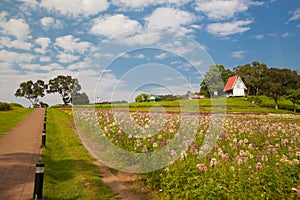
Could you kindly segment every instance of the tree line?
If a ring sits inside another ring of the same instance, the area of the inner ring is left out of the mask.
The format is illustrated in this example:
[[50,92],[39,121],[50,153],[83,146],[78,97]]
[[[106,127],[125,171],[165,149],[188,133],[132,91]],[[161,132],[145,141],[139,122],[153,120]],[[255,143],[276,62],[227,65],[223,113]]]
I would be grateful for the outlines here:
[[256,96],[265,95],[270,97],[274,100],[275,104],[275,108],[278,109],[278,101],[280,97],[285,96],[292,101],[294,105],[294,110],[296,104],[300,104],[300,76],[299,71],[283,68],[268,68],[266,64],[256,61],[252,62],[253,63],[234,67],[233,70],[227,69],[222,65],[214,65],[210,67],[207,73],[206,73],[202,82],[200,85],[200,94],[210,97],[216,92],[219,94],[223,94],[224,85],[225,85],[228,78],[236,74],[239,75],[244,82],[247,88],[247,96]]
[[49,80],[47,85],[43,80],[38,80],[34,82],[30,80],[20,83],[19,88],[16,90],[15,95],[17,97],[23,97],[29,100],[33,106],[39,103],[39,97],[44,97],[46,93],[49,94],[54,93],[58,93],[62,99],[65,106],[71,103],[75,105],[80,104],[80,105],[89,104],[89,99],[86,93],[80,93],[81,87],[78,80],[68,75],[66,76],[61,75]]

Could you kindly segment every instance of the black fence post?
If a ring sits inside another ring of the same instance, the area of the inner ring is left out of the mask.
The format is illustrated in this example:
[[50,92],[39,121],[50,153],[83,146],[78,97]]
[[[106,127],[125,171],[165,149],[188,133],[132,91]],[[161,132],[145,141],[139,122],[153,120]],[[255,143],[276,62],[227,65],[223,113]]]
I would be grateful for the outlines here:
[[33,198],[35,200],[40,200],[44,199],[42,197],[43,187],[44,171],[44,163],[40,162],[42,163],[36,163],[35,181],[34,189],[34,193]]
[[44,121],[43,126],[43,131],[47,132],[46,131],[46,121]]
[[43,130],[42,135],[42,147],[46,147],[46,130]]

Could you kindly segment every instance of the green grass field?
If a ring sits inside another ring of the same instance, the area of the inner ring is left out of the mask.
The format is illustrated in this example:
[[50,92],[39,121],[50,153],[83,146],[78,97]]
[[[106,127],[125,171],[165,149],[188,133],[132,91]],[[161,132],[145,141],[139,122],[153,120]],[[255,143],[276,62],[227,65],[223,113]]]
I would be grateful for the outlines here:
[[10,130],[12,128],[23,119],[30,113],[34,110],[32,109],[31,109],[20,107],[12,106],[12,110],[6,111],[0,111],[0,137]]
[[88,153],[82,145],[80,140],[72,130],[74,130],[74,126],[70,115],[56,108],[47,108],[47,126],[46,147],[42,153],[42,160],[45,164],[44,193],[43,197],[48,200],[53,199],[57,200],[58,199],[101,199],[105,200],[110,199],[114,199],[114,194],[107,185],[104,185],[101,180],[101,174],[97,166],[93,164],[94,160]]
[[[205,99],[195,100],[168,101],[152,102],[133,103],[105,104],[100,104],[88,106],[84,106],[87,108],[102,110],[112,109],[117,110],[125,110],[146,111],[153,110],[162,111],[162,106],[165,111],[171,111],[179,112],[183,111],[190,112],[209,112],[213,111],[217,112],[221,111],[222,112],[240,112],[263,113],[292,113],[293,107],[292,103],[288,100],[281,98],[279,102],[279,109],[277,110],[274,109],[275,105],[274,100],[268,97],[264,96],[257,97],[262,101],[260,106],[253,104],[248,100],[244,97],[226,98]],[[300,106],[298,106],[298,110],[300,110]]]

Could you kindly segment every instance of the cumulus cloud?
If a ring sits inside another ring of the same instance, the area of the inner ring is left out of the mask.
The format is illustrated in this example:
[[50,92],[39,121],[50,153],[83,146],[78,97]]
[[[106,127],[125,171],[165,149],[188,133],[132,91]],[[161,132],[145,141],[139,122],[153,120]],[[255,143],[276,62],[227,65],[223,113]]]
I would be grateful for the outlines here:
[[7,34],[5,35],[13,36],[18,40],[24,41],[25,40],[30,38],[30,28],[28,24],[23,20],[25,19],[10,19],[7,21],[2,21],[0,22],[0,26],[2,29],[2,33]]
[[151,15],[145,18],[146,23],[147,21],[147,26],[150,27],[169,28],[178,29],[182,26],[188,25],[195,21],[196,17],[192,14],[188,12],[172,8],[156,8]]
[[216,20],[221,20],[233,18],[237,13],[241,13],[246,11],[248,10],[250,6],[259,6],[265,4],[262,2],[258,2],[250,0],[225,0],[227,1],[221,0],[197,0],[195,10],[199,12],[202,12],[206,14],[208,18]]
[[64,63],[70,63],[75,61],[79,59],[81,57],[79,56],[75,56],[71,54],[63,53],[59,54],[58,53],[57,57],[59,61],[59,62]]
[[76,17],[74,18],[81,16],[86,17],[97,14],[98,13],[107,10],[109,6],[109,3],[105,0],[63,0],[65,1],[57,0],[42,0],[40,4],[40,6],[48,10],[49,11],[56,11],[61,14],[70,17]]
[[161,5],[174,5],[178,7],[182,6],[191,1],[192,0],[112,0],[112,4],[119,7],[120,9],[125,10],[130,10],[141,11],[145,8],[150,6]]
[[63,28],[63,23],[58,19],[56,19],[52,17],[43,17],[40,21],[43,28],[47,30],[51,28],[52,29],[59,29]]
[[89,42],[80,41],[80,39],[79,38],[75,38],[71,35],[67,35],[65,36],[56,38],[55,43],[56,46],[62,48],[64,51],[73,53],[77,52],[78,53],[84,53],[92,47],[92,44]]
[[100,17],[94,20],[94,24],[90,30],[91,33],[97,35],[103,35],[109,37],[119,34],[125,31],[129,31],[142,28],[141,27],[141,25],[137,21],[129,19],[128,17],[122,14],[118,14],[114,15],[107,15],[103,17]]
[[247,51],[235,51],[231,53],[231,57],[240,59],[244,58],[245,53],[247,53]]
[[3,37],[0,39],[1,43],[0,41],[0,47],[16,48],[17,49],[30,50],[32,46],[32,44],[28,42],[26,42],[22,40],[12,40],[8,37]]
[[295,10],[290,12],[291,16],[288,21],[288,22],[293,21],[300,19],[300,8],[298,8]]
[[25,53],[21,53],[13,52],[5,50],[0,50],[0,61],[3,61],[7,63],[22,63],[31,62],[34,58],[35,57],[31,54]]
[[51,41],[50,38],[44,37],[40,37],[36,39],[35,42],[36,44],[40,46],[40,48],[35,48],[35,50],[34,48],[35,52],[43,54],[45,54],[48,47]]
[[214,35],[221,36],[226,36],[239,33],[242,33],[251,29],[245,25],[248,25],[252,23],[252,20],[238,20],[238,21],[219,23],[215,23],[209,24],[206,28],[208,32]]
[[255,39],[259,39],[259,40],[264,38],[264,35],[260,34],[254,36]]

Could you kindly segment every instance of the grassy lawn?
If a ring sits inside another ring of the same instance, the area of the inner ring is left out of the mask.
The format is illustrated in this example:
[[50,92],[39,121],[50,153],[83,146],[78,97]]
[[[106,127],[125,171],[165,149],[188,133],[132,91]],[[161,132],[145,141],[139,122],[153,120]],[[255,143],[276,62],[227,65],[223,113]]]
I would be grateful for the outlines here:
[[12,128],[19,122],[23,119],[30,113],[34,110],[32,109],[31,109],[20,107],[12,107],[12,110],[6,111],[0,111],[0,137],[10,130]]
[[95,160],[90,156],[81,143],[80,139],[73,133],[74,126],[70,115],[56,108],[47,108],[47,130],[46,147],[43,151],[42,156],[42,160],[45,164],[44,193],[43,197],[48,200],[53,199],[106,199],[114,199],[114,194],[108,186],[103,184],[101,180],[101,174],[97,166],[93,164]]

